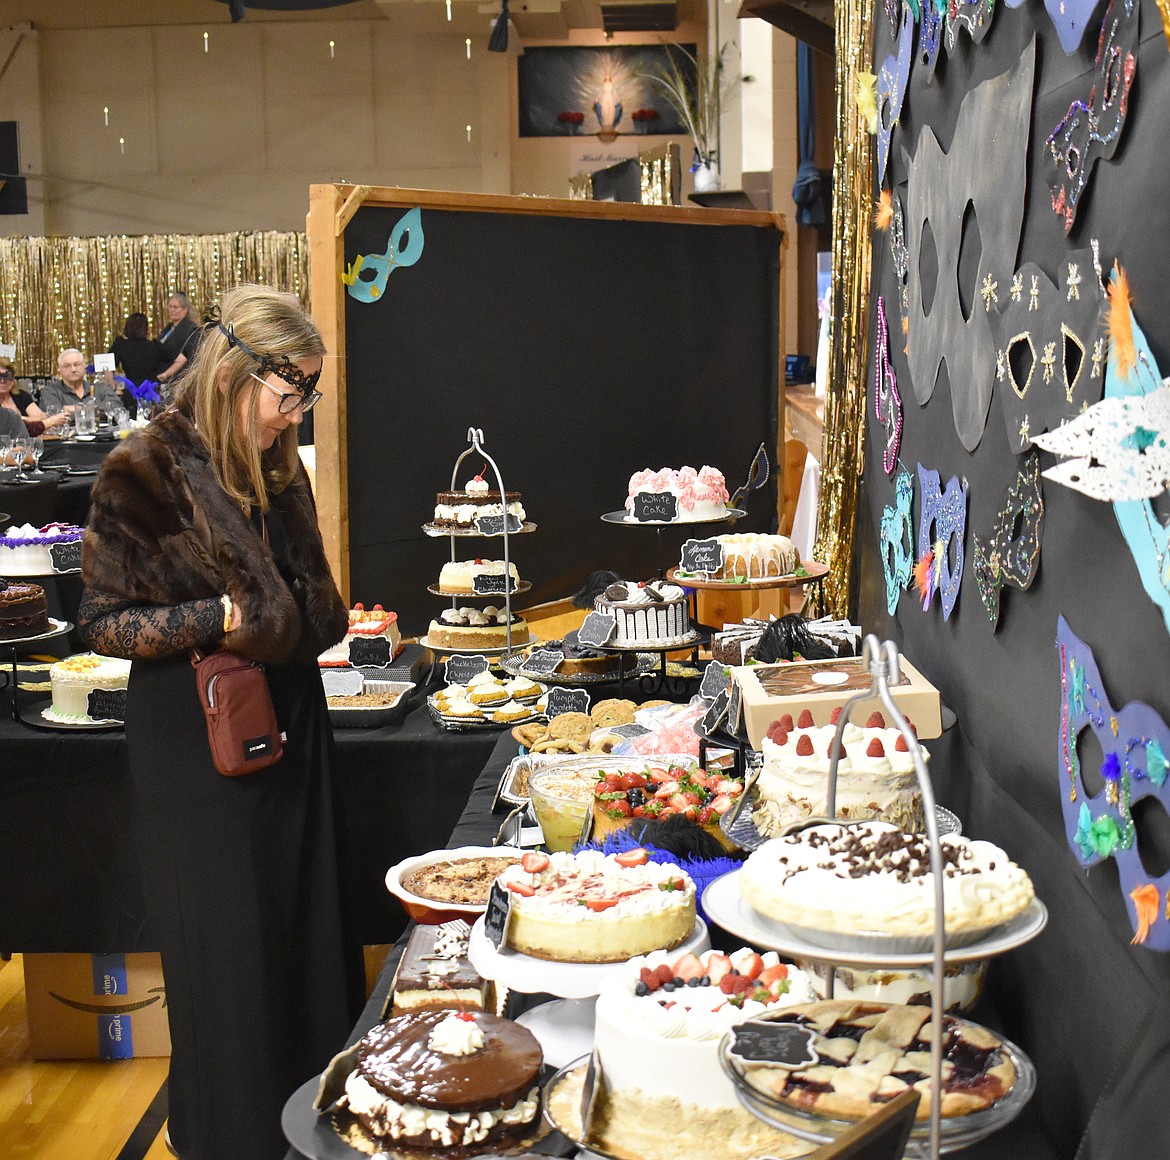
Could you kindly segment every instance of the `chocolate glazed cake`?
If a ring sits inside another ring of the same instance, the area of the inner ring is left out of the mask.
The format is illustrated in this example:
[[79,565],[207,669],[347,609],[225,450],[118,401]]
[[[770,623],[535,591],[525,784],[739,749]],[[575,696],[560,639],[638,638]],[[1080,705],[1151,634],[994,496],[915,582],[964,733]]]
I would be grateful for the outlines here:
[[[357,1067],[347,1082],[347,1105],[367,1135],[380,1145],[460,1148],[524,1134],[539,1117],[542,1052],[533,1034],[517,1023],[481,1012],[426,1011],[393,1018],[370,1031],[362,1041]],[[482,1042],[461,1055],[435,1049],[430,1038],[441,1022],[452,1019],[472,1022],[482,1035]]]
[[28,583],[12,583],[0,578],[0,640],[16,640],[34,636],[51,631],[47,613],[47,600],[43,587]]

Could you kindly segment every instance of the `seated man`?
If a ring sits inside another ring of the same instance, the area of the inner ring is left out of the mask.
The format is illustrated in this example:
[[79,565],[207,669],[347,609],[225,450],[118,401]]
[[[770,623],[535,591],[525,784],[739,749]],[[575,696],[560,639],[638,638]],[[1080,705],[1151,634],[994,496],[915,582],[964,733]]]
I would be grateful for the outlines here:
[[[81,351],[74,348],[68,348],[58,355],[58,368],[59,378],[53,380],[43,388],[39,402],[40,409],[48,415],[63,410],[69,412],[90,396],[90,388],[85,379],[85,359]],[[104,381],[98,380],[92,394],[101,409],[106,410],[120,405],[119,392],[107,385]]]
[[23,420],[20,415],[0,406],[0,437],[13,437],[22,439],[28,436],[28,431]]

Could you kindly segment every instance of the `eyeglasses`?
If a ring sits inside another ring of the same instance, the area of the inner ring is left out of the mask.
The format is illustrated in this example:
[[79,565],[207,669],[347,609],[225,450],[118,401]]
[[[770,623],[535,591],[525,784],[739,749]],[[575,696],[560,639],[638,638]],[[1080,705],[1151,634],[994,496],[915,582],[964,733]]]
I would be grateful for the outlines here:
[[305,413],[311,411],[322,397],[322,393],[313,389],[304,394],[298,391],[290,392],[283,392],[277,387],[255,373],[249,372],[251,377],[279,396],[278,411],[283,414],[290,414],[299,408]]

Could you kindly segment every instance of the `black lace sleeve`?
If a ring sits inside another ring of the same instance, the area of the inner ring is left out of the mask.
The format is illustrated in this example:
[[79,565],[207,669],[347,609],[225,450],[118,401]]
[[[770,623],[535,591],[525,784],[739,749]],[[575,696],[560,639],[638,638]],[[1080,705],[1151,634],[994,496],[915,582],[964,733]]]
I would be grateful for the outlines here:
[[223,636],[223,607],[219,598],[212,597],[188,601],[174,605],[139,605],[113,594],[86,589],[78,612],[78,626],[94,650],[103,655],[127,659],[158,659],[176,655],[194,647],[216,646]]

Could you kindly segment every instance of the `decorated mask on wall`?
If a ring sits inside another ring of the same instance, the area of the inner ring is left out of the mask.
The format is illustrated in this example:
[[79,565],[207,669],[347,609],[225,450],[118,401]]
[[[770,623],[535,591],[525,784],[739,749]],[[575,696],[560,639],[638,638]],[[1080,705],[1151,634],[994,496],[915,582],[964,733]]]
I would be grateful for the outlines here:
[[940,594],[944,620],[948,619],[957,600],[964,564],[964,547],[968,492],[967,483],[952,475],[944,492],[941,488],[939,472],[918,465],[920,508],[918,536],[918,561],[915,567],[915,575],[924,610],[928,608],[936,591]]
[[975,44],[979,44],[989,31],[995,6],[995,0],[948,0],[946,27],[946,40],[948,53],[952,56],[955,52],[960,31],[965,30]]
[[899,341],[904,344],[908,328],[909,294],[909,253],[906,245],[904,212],[900,195],[896,189],[891,191],[891,214],[889,232],[891,255],[899,289],[898,297],[901,322],[901,335]]
[[[1036,46],[1032,39],[1012,69],[977,86],[963,98],[949,154],[945,154],[929,126],[922,130],[910,168],[905,208],[907,237],[913,275],[910,279],[908,351],[912,388],[919,404],[926,404],[933,393],[941,362],[946,361],[956,430],[966,450],[977,447],[985,426],[993,382],[986,370],[995,362],[994,341],[977,289],[988,280],[1004,283],[1014,268],[1025,204],[1025,177]],[[970,202],[981,245],[973,303],[964,307],[956,273],[964,240],[965,209]],[[938,275],[929,283],[923,280],[924,247],[933,247]]]
[[984,300],[995,345],[995,387],[1002,406],[1009,446],[1017,455],[1027,449],[1034,434],[1053,429],[1101,397],[1104,386],[1104,361],[1108,343],[1100,324],[1105,298],[1092,249],[1070,252],[1061,264],[1058,286],[1034,263],[1027,263],[1006,282],[995,284]]
[[913,478],[905,466],[899,463],[895,483],[895,506],[884,506],[880,533],[888,612],[894,616],[901,591],[909,586],[914,562],[914,533],[912,517],[913,493]]
[[[1045,8],[1057,32],[1062,48],[1066,55],[1071,55],[1079,46],[1092,16],[1101,0],[1045,0]],[[1003,0],[1009,8],[1019,8],[1024,4],[1024,0]]]
[[896,464],[903,424],[903,406],[893,368],[890,362],[888,330],[883,298],[878,295],[877,310],[874,396],[875,415],[884,433],[882,452],[883,468],[887,474],[892,474]]
[[925,72],[928,85],[932,80],[944,37],[947,5],[946,0],[932,0],[923,0],[921,9],[918,58],[920,66]]
[[342,277],[349,295],[359,301],[368,303],[379,300],[385,291],[389,276],[393,269],[414,265],[422,255],[424,240],[420,207],[414,207],[398,220],[390,234],[386,251],[380,255],[358,255]]
[[1044,508],[1040,479],[1038,454],[1033,450],[1028,456],[1000,506],[988,537],[973,533],[973,570],[981,599],[994,629],[998,624],[1002,586],[1009,585],[1024,590],[1030,586],[1038,568],[1041,532]]
[[907,3],[902,6],[897,56],[890,55],[885,58],[878,72],[877,89],[878,122],[877,139],[878,183],[884,183],[892,131],[900,115],[908,82],[913,48],[914,22],[913,12]]
[[1120,529],[1134,560],[1146,592],[1162,612],[1170,631],[1170,529],[1159,517],[1152,504],[1153,495],[1139,496],[1140,491],[1153,491],[1163,474],[1168,431],[1164,422],[1167,389],[1145,336],[1132,314],[1123,273],[1114,268],[1110,285],[1110,349],[1105,374],[1105,400],[1068,425],[1035,440],[1040,447],[1077,458],[1044,472],[1046,476],[1098,498],[1111,501]]
[[[1143,867],[1133,817],[1133,804],[1151,795],[1170,807],[1167,773],[1170,756],[1170,729],[1155,711],[1141,702],[1130,702],[1119,710],[1113,708],[1106,693],[1091,649],[1075,635],[1063,616],[1058,617],[1057,646],[1060,666],[1061,702],[1058,748],[1059,752],[1062,808],[1067,840],[1080,865],[1089,867],[1111,857],[1116,861],[1120,886],[1134,932],[1133,941],[1155,950],[1170,950],[1170,871],[1155,879]],[[1103,755],[1099,773],[1104,785],[1096,797],[1086,795],[1077,738],[1086,727],[1092,731]]]
[[1087,97],[1074,99],[1046,141],[1045,167],[1054,210],[1063,220],[1066,234],[1072,229],[1081,197],[1099,160],[1112,157],[1118,145],[1125,123],[1130,92],[1136,70],[1140,7],[1137,0],[1112,0],[1105,14],[1100,34],[1093,82]]

